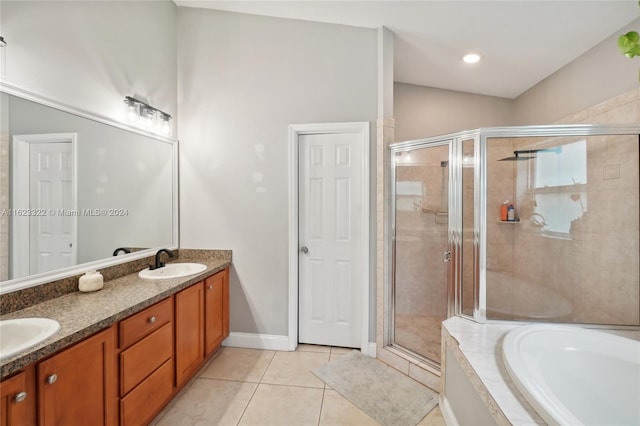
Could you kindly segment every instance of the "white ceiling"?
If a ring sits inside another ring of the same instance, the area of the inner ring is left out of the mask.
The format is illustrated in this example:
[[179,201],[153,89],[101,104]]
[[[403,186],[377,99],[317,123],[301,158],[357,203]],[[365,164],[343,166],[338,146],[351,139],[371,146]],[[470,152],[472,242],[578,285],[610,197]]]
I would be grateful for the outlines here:
[[[241,1],[173,0],[180,6],[199,7],[269,16],[339,24],[370,28],[387,27],[395,33],[394,68],[395,81],[420,85],[510,98],[514,98],[640,16],[637,0],[563,1],[521,1],[517,0],[489,1],[432,1]],[[459,58],[468,51],[475,51],[483,55],[483,61],[474,65],[464,64]]]

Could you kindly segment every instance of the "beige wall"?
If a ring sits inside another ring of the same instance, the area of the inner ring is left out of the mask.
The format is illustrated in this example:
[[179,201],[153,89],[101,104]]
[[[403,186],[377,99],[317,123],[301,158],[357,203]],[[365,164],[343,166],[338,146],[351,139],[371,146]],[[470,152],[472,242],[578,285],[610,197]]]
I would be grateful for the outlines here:
[[231,290],[230,326],[233,332],[288,335],[288,125],[321,122],[375,121],[377,108],[377,35],[376,30],[201,9],[178,7],[179,107],[182,119],[178,129],[180,141],[180,230],[181,248],[225,248],[233,250],[233,267],[230,278]]
[[394,90],[395,141],[400,142],[482,127],[506,126],[512,124],[513,120],[512,110],[514,101],[504,98],[487,96],[426,87],[395,82]]
[[156,1],[0,1],[0,27],[6,42],[6,73],[4,81],[53,100],[121,122],[125,121],[123,98],[128,95],[140,98],[177,118],[176,5],[171,0]]
[[[550,124],[561,118],[581,111],[638,87],[639,58],[631,59],[627,58],[618,51],[616,43],[618,35],[633,29],[637,31],[640,26],[640,19],[637,19],[629,25],[621,29],[605,40],[516,98],[514,102],[514,125]],[[592,117],[594,121],[600,117]]]

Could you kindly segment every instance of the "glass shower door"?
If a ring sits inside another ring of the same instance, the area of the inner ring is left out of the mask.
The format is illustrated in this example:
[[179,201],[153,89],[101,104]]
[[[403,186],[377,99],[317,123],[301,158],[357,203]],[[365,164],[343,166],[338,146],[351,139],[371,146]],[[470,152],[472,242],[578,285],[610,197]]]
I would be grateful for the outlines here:
[[441,322],[447,318],[448,296],[448,264],[446,260],[449,235],[449,189],[450,169],[449,164],[451,141],[438,143],[397,152],[392,156],[395,163],[395,196],[393,306],[393,345],[409,351],[436,364],[440,364],[440,340]]

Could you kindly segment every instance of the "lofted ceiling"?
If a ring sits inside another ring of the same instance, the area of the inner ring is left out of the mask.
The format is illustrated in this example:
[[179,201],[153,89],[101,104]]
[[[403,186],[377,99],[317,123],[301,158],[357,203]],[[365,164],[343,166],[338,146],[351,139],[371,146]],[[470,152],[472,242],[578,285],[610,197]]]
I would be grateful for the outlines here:
[[[370,28],[386,27],[395,33],[394,58],[394,80],[399,82],[509,98],[514,98],[533,86],[640,16],[638,0],[562,1],[553,0],[537,1],[504,0],[500,1],[430,1],[238,1],[174,0],[178,6],[197,7],[268,16],[347,25]],[[462,62],[460,57],[470,51],[480,53],[483,59],[477,64],[469,65]],[[610,47],[616,49],[615,43]]]

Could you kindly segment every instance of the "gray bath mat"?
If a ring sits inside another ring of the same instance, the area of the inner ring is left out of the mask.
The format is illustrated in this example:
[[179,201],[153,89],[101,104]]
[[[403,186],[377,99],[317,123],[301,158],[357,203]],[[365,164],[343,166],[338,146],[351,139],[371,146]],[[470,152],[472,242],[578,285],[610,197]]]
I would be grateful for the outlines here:
[[352,351],[314,370],[313,373],[375,420],[385,426],[414,426],[438,404],[438,394],[430,390],[399,372],[377,360],[364,355],[357,351]]

